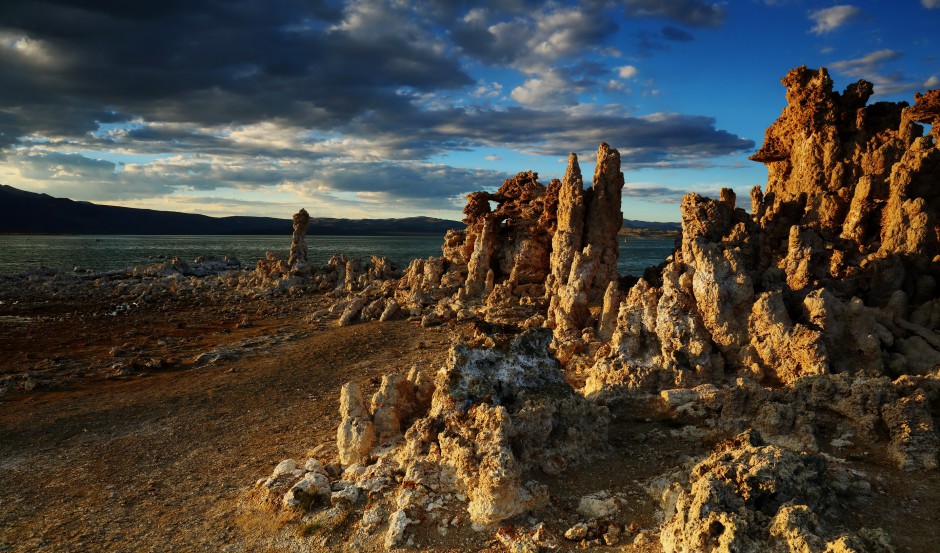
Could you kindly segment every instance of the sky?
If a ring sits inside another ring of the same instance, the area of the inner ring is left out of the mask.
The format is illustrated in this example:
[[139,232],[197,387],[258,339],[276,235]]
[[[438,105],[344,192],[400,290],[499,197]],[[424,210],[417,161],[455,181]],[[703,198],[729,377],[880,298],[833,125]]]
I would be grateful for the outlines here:
[[315,217],[385,218],[421,215],[459,220],[467,192],[494,189],[517,172],[535,170],[544,184],[564,174],[568,151],[577,153],[588,185],[598,144],[603,140],[621,152],[625,177],[622,206],[626,219],[678,221],[681,196],[690,192],[714,196],[724,186],[746,199],[751,187],[766,182],[765,166],[748,160],[785,104],[781,79],[793,66],[827,67],[838,90],[861,78],[875,83],[874,101],[913,101],[914,92],[940,87],[940,0],[902,0],[841,3],[794,0],[738,0],[712,3],[698,0],[589,0],[578,2],[399,0],[97,0],[3,1],[0,5],[0,183],[27,190],[100,203],[207,214],[288,217],[303,206]]

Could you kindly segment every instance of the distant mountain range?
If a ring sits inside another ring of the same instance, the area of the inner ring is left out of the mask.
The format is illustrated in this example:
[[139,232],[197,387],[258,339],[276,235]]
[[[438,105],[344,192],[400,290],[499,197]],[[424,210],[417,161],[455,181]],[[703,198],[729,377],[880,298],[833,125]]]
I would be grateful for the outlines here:
[[[292,230],[291,220],[266,217],[239,216],[219,217],[94,204],[25,191],[0,184],[0,234],[104,234],[197,235],[269,235],[290,234]],[[371,235],[375,236],[412,235],[443,235],[448,229],[464,227],[462,222],[426,217],[416,217],[393,219],[345,219],[312,217],[307,232],[312,235]],[[636,221],[624,219],[624,228],[668,231],[679,230],[681,224]]]
[[[224,235],[289,235],[292,231],[291,219],[246,216],[212,217],[203,215],[102,205],[52,197],[48,195],[24,191],[0,184],[0,233],[73,234]],[[342,219],[313,217],[307,232],[313,235],[442,235],[451,228],[462,228],[462,222],[425,217],[415,217],[396,219]]]
[[623,228],[628,229],[635,229],[654,230],[668,232],[681,232],[681,223],[677,222],[653,222],[624,219],[623,224]]

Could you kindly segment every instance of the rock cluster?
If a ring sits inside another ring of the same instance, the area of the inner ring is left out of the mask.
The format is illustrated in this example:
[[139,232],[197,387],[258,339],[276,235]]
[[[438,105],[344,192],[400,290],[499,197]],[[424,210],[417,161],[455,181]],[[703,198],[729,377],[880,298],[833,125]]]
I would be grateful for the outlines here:
[[[542,185],[534,172],[523,172],[504,182],[495,193],[482,191],[469,194],[463,229],[447,232],[441,258],[415,259],[396,283],[377,277],[362,288],[372,293],[365,303],[347,295],[337,301],[360,310],[380,297],[391,310],[382,317],[417,317],[427,326],[480,318],[496,322],[524,323],[525,328],[545,326],[554,330],[555,346],[564,360],[584,349],[584,340],[593,337],[595,330],[609,337],[613,329],[620,295],[616,269],[619,253],[616,235],[622,226],[621,191],[624,184],[619,152],[603,143],[599,146],[593,186],[584,190],[577,156],[571,153],[564,180]],[[591,305],[607,304],[603,318],[591,314]]]
[[819,456],[799,453],[764,443],[756,432],[746,432],[725,443],[693,468],[687,478],[671,484],[661,495],[667,519],[662,528],[660,541],[665,553],[689,553],[703,551],[845,551],[889,552],[893,550],[883,531],[862,529],[857,535],[844,534],[826,526],[815,514],[824,511],[835,501],[835,494],[829,483],[825,460]]
[[595,392],[613,383],[654,387],[714,382],[730,376],[746,376],[764,383],[793,383],[804,376],[848,372],[878,375],[927,374],[940,365],[940,304],[936,286],[940,273],[940,197],[934,191],[940,184],[940,150],[914,121],[931,119],[933,94],[921,96],[918,105],[879,103],[866,107],[872,85],[860,80],[841,95],[832,91],[832,83],[824,68],[816,71],[801,66],[784,77],[789,104],[768,131],[762,148],[751,158],[768,164],[769,179],[765,194],[756,188],[752,193],[752,215],[736,207],[733,193],[726,189],[718,201],[690,194],[682,202],[683,243],[661,274],[662,282],[642,281],[632,288],[621,306],[607,357],[596,363],[591,388]]
[[[840,493],[863,493],[867,483],[853,481],[827,464],[826,454],[874,450],[874,459],[908,470],[937,469],[940,438],[934,416],[940,396],[940,156],[936,141],[940,110],[940,90],[917,96],[915,105],[868,102],[873,87],[862,80],[837,94],[825,69],[800,67],[785,76],[788,104],[752,159],[768,165],[768,185],[751,192],[751,214],[738,207],[735,192],[725,188],[715,200],[690,193],[682,201],[682,238],[673,256],[627,289],[616,273],[622,177],[619,152],[601,143],[592,188],[584,189],[577,157],[572,153],[563,180],[542,185],[534,172],[519,173],[495,191],[469,195],[464,229],[447,233],[442,257],[416,260],[402,273],[384,269],[380,259],[363,268],[336,257],[332,272],[311,273],[317,287],[338,299],[329,313],[345,325],[360,320],[406,317],[427,326],[473,321],[477,328],[543,329],[518,336],[510,345],[482,349],[455,345],[448,365],[432,378],[418,371],[386,377],[369,403],[352,383],[343,389],[334,476],[329,476],[333,509],[352,509],[360,519],[355,539],[368,539],[384,527],[386,547],[407,543],[412,528],[430,521],[447,527],[458,515],[481,527],[513,520],[545,501],[546,491],[534,474],[557,474],[605,447],[610,405],[626,401],[644,402],[690,424],[682,431],[711,439],[739,435],[681,475],[668,477],[661,489],[665,515],[659,539],[665,551],[890,551],[884,533],[872,530],[843,531],[829,524],[829,508]],[[607,528],[600,514],[616,500],[587,496],[581,512],[593,518],[568,527],[566,538],[616,544],[627,527]],[[506,547],[534,550],[548,532],[503,527],[496,536]],[[323,482],[306,473],[278,489],[287,505]],[[934,124],[929,137],[917,123]],[[567,382],[585,384],[576,394]]]
[[[340,402],[342,419],[337,431],[336,462],[307,461],[315,470],[293,472],[279,469],[257,485],[267,493],[280,496],[284,507],[307,507],[318,502],[357,513],[360,520],[355,540],[373,540],[384,527],[384,542],[389,548],[406,542],[409,527],[422,521],[445,525],[457,517],[482,527],[495,525],[531,510],[547,500],[546,488],[532,479],[538,474],[559,474],[591,454],[606,450],[608,411],[576,394],[564,380],[559,363],[546,353],[552,336],[545,330],[533,330],[518,336],[502,348],[480,349],[458,344],[452,348],[448,362],[433,377],[416,369],[406,375],[387,375],[368,403],[354,382],[344,386]],[[335,467],[336,477],[328,478],[322,466]]]

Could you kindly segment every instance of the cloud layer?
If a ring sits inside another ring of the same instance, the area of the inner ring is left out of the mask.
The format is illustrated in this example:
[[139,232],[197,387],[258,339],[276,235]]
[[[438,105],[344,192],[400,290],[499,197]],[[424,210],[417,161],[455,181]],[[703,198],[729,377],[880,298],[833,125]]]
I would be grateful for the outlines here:
[[[661,30],[655,40],[676,44],[694,41],[693,30],[721,27],[727,16],[724,5],[694,0],[665,3],[642,0],[588,1],[572,6],[523,0],[453,2],[422,0],[409,5],[389,0],[284,0],[101,2],[8,0],[0,5],[0,151],[0,181],[58,192],[83,199],[114,200],[224,190],[297,190],[312,194],[425,209],[451,209],[459,195],[484,186],[497,186],[506,175],[500,171],[446,166],[437,159],[477,148],[498,148],[539,155],[562,156],[572,149],[588,155],[602,139],[621,149],[627,167],[697,167],[753,148],[753,142],[721,129],[706,115],[675,113],[630,114],[623,108],[588,99],[598,92],[625,94],[642,83],[643,69],[627,61],[614,38],[632,21],[649,21]],[[491,71],[504,76],[498,80],[480,78]]]

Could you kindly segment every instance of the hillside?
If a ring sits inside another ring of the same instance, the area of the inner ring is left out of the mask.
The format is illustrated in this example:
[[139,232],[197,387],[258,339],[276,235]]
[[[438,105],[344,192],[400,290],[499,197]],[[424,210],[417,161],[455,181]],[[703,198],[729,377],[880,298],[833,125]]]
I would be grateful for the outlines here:
[[[75,234],[145,234],[168,235],[234,235],[291,234],[291,219],[243,216],[220,217],[93,204],[21,190],[0,184],[0,233]],[[449,229],[462,227],[460,222],[426,217],[412,217],[399,219],[358,219],[312,218],[308,232],[315,235],[441,235]]]

